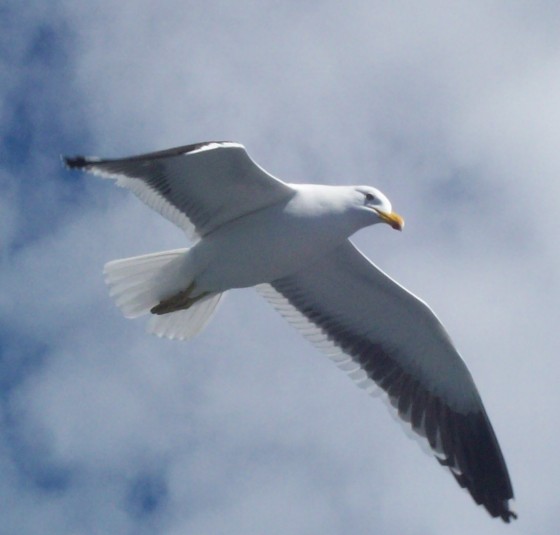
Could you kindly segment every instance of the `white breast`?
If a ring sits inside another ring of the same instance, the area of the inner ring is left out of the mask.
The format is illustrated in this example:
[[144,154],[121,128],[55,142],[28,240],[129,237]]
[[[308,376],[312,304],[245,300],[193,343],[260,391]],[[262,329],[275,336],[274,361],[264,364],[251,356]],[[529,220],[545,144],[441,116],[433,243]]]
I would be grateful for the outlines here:
[[196,266],[196,286],[199,291],[222,291],[232,288],[250,287],[289,275],[318,260],[344,240],[356,230],[355,225],[340,206],[329,203],[330,191],[324,196],[318,196],[316,190],[304,188],[288,202],[278,204],[245,216],[223,226],[200,241],[192,250],[193,260]]

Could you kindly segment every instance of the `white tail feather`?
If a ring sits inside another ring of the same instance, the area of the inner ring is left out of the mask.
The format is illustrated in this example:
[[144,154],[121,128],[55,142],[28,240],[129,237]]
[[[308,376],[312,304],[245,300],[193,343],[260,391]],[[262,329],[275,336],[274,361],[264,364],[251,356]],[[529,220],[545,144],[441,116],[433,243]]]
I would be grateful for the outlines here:
[[187,287],[190,283],[186,259],[187,249],[178,249],[112,261],[106,264],[104,268],[105,281],[109,287],[109,292],[126,318],[134,318],[149,313],[151,308],[174,292],[180,291]]
[[[104,270],[105,280],[109,287],[109,292],[126,318],[134,318],[149,313],[152,308],[163,300],[188,287],[192,281],[192,275],[189,268],[188,249],[178,249],[112,261],[106,264]],[[188,339],[199,333],[206,325],[220,300],[222,294],[213,294],[195,303],[188,309],[152,317],[148,327],[148,331],[161,337],[176,339]]]

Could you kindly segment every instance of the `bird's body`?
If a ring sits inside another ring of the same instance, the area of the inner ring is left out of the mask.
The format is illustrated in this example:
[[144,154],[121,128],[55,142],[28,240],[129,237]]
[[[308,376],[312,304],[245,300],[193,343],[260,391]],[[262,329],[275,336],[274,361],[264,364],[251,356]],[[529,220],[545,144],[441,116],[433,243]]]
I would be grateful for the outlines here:
[[[221,292],[234,288],[251,287],[287,276],[316,261],[340,244],[361,227],[369,225],[377,216],[352,209],[351,198],[355,188],[333,187],[321,188],[308,185],[301,186],[291,185],[294,189],[293,195],[283,202],[243,215],[214,231],[197,242],[186,254],[193,261],[193,278],[196,293],[209,292]],[[337,193],[349,202],[342,203]],[[247,254],[251,251],[258,251],[258,254]]]
[[111,294],[127,318],[152,313],[150,330],[160,336],[184,339],[197,334],[210,318],[223,293],[230,289],[257,286],[264,297],[366,390],[383,390],[396,414],[430,447],[440,464],[448,467],[460,485],[468,489],[475,501],[506,522],[515,516],[507,504],[513,493],[504,459],[471,375],[438,319],[427,305],[382,273],[347,240],[362,227],[384,222],[401,231],[404,223],[381,192],[369,186],[327,186],[287,184],[269,175],[249,158],[243,146],[229,142],[209,142],[118,160],[76,157],[66,159],[67,165],[114,179],[195,238],[195,244],[189,248],[109,262],[104,269]]

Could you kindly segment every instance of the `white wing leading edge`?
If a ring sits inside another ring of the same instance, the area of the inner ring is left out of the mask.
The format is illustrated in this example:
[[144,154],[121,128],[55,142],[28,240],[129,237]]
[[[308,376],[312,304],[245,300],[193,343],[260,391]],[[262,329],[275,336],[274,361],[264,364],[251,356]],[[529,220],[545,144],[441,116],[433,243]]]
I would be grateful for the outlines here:
[[260,287],[260,291],[288,321],[327,354],[361,386],[369,390],[380,389],[386,393],[395,413],[416,433],[425,438],[439,463],[449,468],[461,487],[468,489],[477,504],[483,505],[491,515],[509,522],[515,515],[509,508],[508,502],[514,495],[504,458],[471,375],[438,319],[426,305],[379,270],[348,241],[326,256],[297,273]]
[[289,198],[295,192],[290,186],[267,173],[251,159],[242,145],[234,142],[206,142],[120,159],[105,160],[80,156],[63,158],[70,169],[79,169],[97,174],[103,177],[115,179],[118,185],[130,189],[145,203],[185,231],[189,237],[204,236],[225,223],[239,217]]

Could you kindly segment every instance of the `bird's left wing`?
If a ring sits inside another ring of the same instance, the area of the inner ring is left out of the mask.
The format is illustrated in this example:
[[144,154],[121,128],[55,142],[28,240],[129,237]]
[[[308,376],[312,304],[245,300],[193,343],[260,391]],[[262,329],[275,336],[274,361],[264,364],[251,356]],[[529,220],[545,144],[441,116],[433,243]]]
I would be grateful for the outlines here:
[[102,160],[98,158],[80,156],[63,158],[70,169],[79,169],[117,180],[117,184],[131,190],[145,203],[184,230],[190,237],[203,236],[229,221],[289,198],[295,192],[290,186],[266,172],[251,159],[242,145],[234,142],[205,142],[122,159]]
[[504,459],[472,377],[441,324],[428,306],[384,274],[356,249],[348,240],[325,257],[295,274],[259,287],[260,292],[295,326],[329,356],[361,386],[371,391],[380,389],[387,395],[392,409],[414,432],[425,439],[439,462],[448,467],[460,485],[468,490],[476,502],[485,506],[492,516],[498,516],[508,523],[513,516],[507,501],[514,495]]

